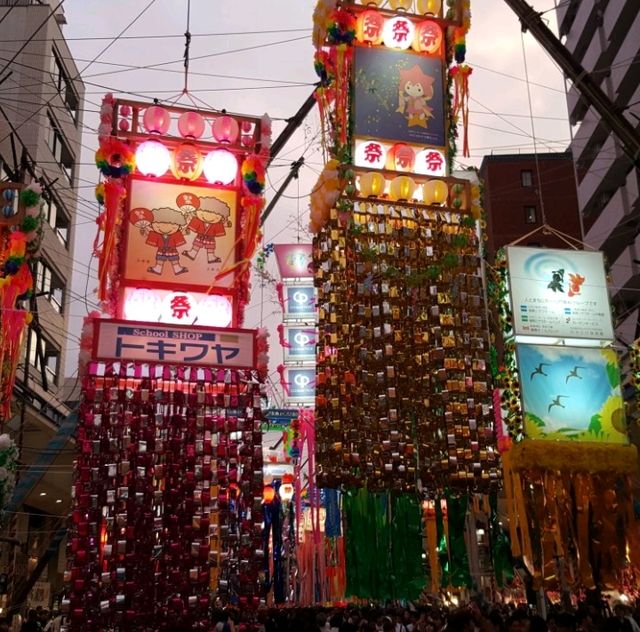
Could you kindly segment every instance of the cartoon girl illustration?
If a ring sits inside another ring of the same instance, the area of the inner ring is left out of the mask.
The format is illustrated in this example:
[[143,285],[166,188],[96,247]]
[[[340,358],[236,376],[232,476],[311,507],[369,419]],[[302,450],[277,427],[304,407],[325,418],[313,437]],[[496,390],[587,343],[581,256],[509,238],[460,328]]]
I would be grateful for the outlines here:
[[[209,264],[221,262],[221,258],[216,255],[216,238],[226,235],[225,227],[230,227],[231,223],[229,219],[230,208],[226,202],[214,197],[200,197],[197,206],[192,206],[191,217],[187,228],[196,234],[191,250],[185,250],[181,253],[191,260],[195,260],[200,250],[204,248],[206,252],[207,260]],[[180,195],[177,202],[180,206]]]
[[399,104],[396,111],[406,116],[409,127],[416,126],[427,127],[427,123],[429,118],[433,117],[433,109],[427,105],[427,102],[433,98],[434,92],[433,86],[435,79],[422,71],[417,64],[410,69],[400,71],[400,81],[398,95]]
[[165,263],[170,262],[175,276],[188,272],[188,268],[181,265],[177,248],[187,243],[182,233],[186,225],[187,220],[181,211],[168,207],[157,209],[136,208],[130,212],[130,220],[132,224],[140,229],[142,234],[146,236],[146,244],[156,248],[155,265],[147,268],[148,272],[162,276]]

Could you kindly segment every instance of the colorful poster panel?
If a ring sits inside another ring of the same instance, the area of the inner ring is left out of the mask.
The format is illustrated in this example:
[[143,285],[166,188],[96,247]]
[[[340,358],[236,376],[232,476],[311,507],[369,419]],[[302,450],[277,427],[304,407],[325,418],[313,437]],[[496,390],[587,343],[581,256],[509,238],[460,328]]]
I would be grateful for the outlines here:
[[613,328],[602,253],[571,250],[519,247],[508,247],[507,251],[514,326],[515,334],[525,336],[540,336],[613,341]]
[[628,443],[618,361],[615,350],[606,349],[545,346],[539,345],[519,345],[517,353],[523,404],[525,434],[527,438],[546,440],[575,440],[579,441],[624,444]]
[[212,288],[227,288],[233,284],[234,274],[228,274],[219,279],[215,278],[218,273],[232,268],[236,261],[236,191],[136,179],[131,180],[129,213],[126,219],[126,253],[124,259],[124,276],[126,285],[166,287],[172,289],[184,288],[206,292]]
[[443,86],[443,64],[441,59],[382,47],[356,47],[354,67],[355,87],[354,109],[355,135],[359,137],[368,137],[426,145],[445,146],[445,120]]

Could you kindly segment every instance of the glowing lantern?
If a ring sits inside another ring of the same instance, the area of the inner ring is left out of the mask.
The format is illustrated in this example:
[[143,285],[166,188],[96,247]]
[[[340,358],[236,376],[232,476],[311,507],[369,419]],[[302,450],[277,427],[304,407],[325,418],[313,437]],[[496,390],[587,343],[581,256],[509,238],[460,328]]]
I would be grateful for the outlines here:
[[442,152],[434,149],[425,149],[417,153],[414,172],[422,175],[441,176],[446,175],[446,161]]
[[359,182],[358,180],[360,195],[363,197],[380,197],[384,192],[386,182],[382,174],[375,172],[368,172],[359,176]]
[[409,10],[412,6],[413,0],[389,0],[389,5],[392,10]]
[[361,141],[356,144],[355,159],[355,166],[381,169],[385,167],[387,153],[387,149],[382,143],[375,141]]
[[123,317],[127,320],[153,322],[157,322],[159,317],[161,303],[156,293],[152,290],[139,288],[141,289],[128,290],[125,296],[123,311]]
[[429,20],[425,20],[419,24],[416,28],[413,44],[413,48],[417,51],[429,54],[436,54],[440,53],[443,36],[441,27],[436,22]]
[[265,485],[263,491],[263,502],[266,504],[270,504],[275,499],[276,493],[275,488],[271,485]]
[[407,176],[398,176],[391,181],[390,190],[390,198],[395,201],[404,200],[409,200],[411,199],[416,188],[416,185],[413,179]]
[[224,115],[215,119],[212,124],[212,132],[214,137],[218,142],[232,144],[236,142],[239,134],[239,126],[237,121],[233,117]]
[[294,488],[292,484],[288,483],[283,483],[279,489],[279,493],[283,501],[289,502],[293,498],[294,492]]
[[170,116],[166,109],[156,105],[146,108],[143,118],[144,127],[149,133],[166,134],[170,125]]
[[233,315],[233,309],[231,301],[226,296],[216,295],[208,295],[199,302],[198,309],[198,317],[197,324],[202,326],[223,327],[227,327],[231,324]]
[[171,167],[173,175],[178,179],[195,180],[200,176],[203,170],[203,162],[202,155],[198,149],[189,143],[183,143],[174,150]]
[[184,292],[171,292],[165,296],[162,302],[161,309],[160,322],[176,324],[193,324],[197,315],[196,309],[197,303],[193,297],[189,294]]
[[139,172],[145,176],[149,175],[159,177],[165,174],[169,168],[171,163],[171,154],[167,147],[159,142],[150,140],[142,143],[136,148],[136,165]]
[[373,45],[377,45],[382,42],[382,38],[384,23],[384,18],[380,13],[374,10],[365,10],[358,17],[356,34],[357,40],[361,43],[367,43]]
[[383,31],[383,39],[384,43],[387,47],[406,50],[410,47],[414,39],[415,29],[414,25],[411,20],[404,17],[395,17],[386,21]]
[[395,170],[409,172],[413,171],[415,160],[415,152],[410,146],[404,143],[395,143],[389,152],[388,158],[390,159],[391,163],[390,167]]
[[427,204],[436,204],[440,205],[446,202],[448,194],[448,189],[446,183],[440,180],[430,180],[423,185],[423,201]]
[[368,6],[374,6],[379,7],[383,4],[385,0],[360,0],[360,4]]
[[203,135],[205,128],[205,121],[201,114],[194,112],[185,112],[179,117],[178,124],[178,129],[181,135],[186,138],[197,139]]
[[416,9],[417,13],[423,15],[430,14],[435,15],[439,15],[441,10],[442,4],[442,0],[417,0],[417,4]]
[[234,154],[226,150],[220,149],[209,152],[205,158],[204,163],[204,173],[207,181],[213,184],[218,184],[227,185],[233,183],[236,178],[238,170],[238,163]]

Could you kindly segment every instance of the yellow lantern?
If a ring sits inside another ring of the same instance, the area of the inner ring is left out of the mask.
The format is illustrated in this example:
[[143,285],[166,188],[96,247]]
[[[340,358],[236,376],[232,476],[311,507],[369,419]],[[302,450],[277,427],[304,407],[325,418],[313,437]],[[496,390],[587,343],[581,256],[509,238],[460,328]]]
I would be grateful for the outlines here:
[[386,182],[384,176],[377,172],[368,172],[359,176],[359,192],[362,197],[380,197],[384,192]]
[[417,0],[416,13],[423,15],[429,14],[438,16],[440,14],[442,5],[442,0]]
[[432,205],[436,204],[441,205],[446,202],[448,195],[448,188],[445,182],[438,180],[430,180],[423,185],[423,200],[425,204]]
[[389,5],[392,10],[410,10],[413,4],[413,0],[389,0]]
[[413,179],[407,176],[398,176],[391,181],[390,188],[390,198],[395,201],[405,200],[406,201],[411,199],[416,188],[416,184]]
[[183,143],[175,149],[172,158],[171,169],[175,178],[182,180],[195,180],[201,175],[203,168],[203,159],[202,155],[198,149],[189,143]]
[[385,0],[360,0],[360,4],[368,6],[374,6],[379,7],[383,4]]

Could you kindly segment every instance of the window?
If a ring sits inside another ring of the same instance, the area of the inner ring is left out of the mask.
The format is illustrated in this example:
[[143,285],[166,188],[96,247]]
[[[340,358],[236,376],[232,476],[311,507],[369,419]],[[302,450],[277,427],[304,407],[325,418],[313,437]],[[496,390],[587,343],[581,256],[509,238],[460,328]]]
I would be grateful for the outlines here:
[[64,306],[64,300],[66,287],[65,283],[55,271],[43,260],[37,260],[35,268],[35,281],[34,283],[36,295],[43,296],[47,298],[54,310],[58,313],[62,313]]
[[75,160],[73,155],[66,144],[60,131],[57,125],[50,114],[48,114],[49,132],[47,141],[55,159],[65,174],[70,184],[72,183],[74,170]]
[[535,206],[524,206],[525,224],[533,224],[537,223],[537,214]]
[[64,102],[75,124],[77,122],[78,106],[79,100],[72,83],[57,52],[53,48],[50,63],[50,73],[54,86],[58,91]]
[[47,221],[56,234],[61,243],[68,249],[68,242],[70,223],[71,223],[67,212],[65,208],[55,197],[48,193],[43,194],[44,204],[44,212]]
[[60,350],[47,340],[32,329],[30,333],[30,342],[28,352],[28,362],[38,371],[45,371],[48,379],[57,384],[60,358]]
[[533,174],[531,170],[521,170],[521,186],[526,187],[533,187]]

